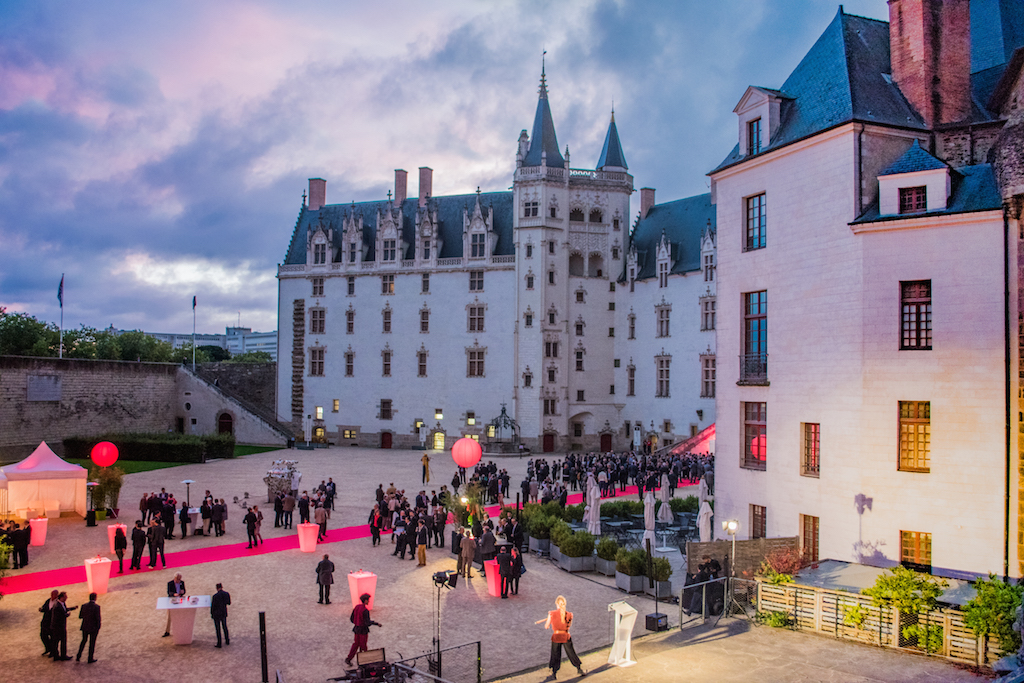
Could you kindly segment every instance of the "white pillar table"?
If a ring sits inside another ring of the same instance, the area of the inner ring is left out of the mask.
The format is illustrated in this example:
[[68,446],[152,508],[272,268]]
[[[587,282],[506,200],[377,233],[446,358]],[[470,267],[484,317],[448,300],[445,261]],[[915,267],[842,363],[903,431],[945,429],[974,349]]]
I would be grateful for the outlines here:
[[195,618],[197,609],[209,609],[211,605],[211,596],[207,595],[181,597],[179,598],[162,597],[157,600],[157,610],[169,610],[171,626],[170,631],[175,645],[186,645],[193,643],[193,635]]

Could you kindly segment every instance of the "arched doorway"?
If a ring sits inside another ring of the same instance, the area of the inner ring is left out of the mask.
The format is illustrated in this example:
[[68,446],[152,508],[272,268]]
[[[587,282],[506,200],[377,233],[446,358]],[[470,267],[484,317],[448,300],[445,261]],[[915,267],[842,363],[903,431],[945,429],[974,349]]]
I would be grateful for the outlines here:
[[612,450],[612,433],[605,433],[600,435],[600,451],[607,452]]
[[554,452],[555,448],[555,435],[550,433],[543,434],[543,452],[547,453]]
[[445,450],[445,433],[442,431],[435,431],[433,434],[433,450]]
[[388,432],[381,433],[380,447],[383,449],[392,449],[392,433]]
[[218,419],[218,434],[233,434],[233,417],[228,413],[222,413]]

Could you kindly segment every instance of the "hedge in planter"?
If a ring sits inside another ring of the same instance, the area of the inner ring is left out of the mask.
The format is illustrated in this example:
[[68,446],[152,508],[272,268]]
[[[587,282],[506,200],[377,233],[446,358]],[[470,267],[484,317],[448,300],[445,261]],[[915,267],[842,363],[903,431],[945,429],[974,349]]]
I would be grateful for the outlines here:
[[594,549],[595,539],[591,533],[584,531],[578,531],[564,538],[560,547],[561,556],[559,562],[560,567],[570,572],[593,571],[595,567]]
[[597,543],[596,550],[597,557],[595,561],[595,566],[598,572],[606,576],[614,576],[616,569],[616,555],[620,547],[614,539],[609,537],[604,537]]
[[646,553],[642,550],[628,550],[624,548],[620,548],[616,556],[616,587],[631,593],[643,592],[643,577]]
[[673,498],[669,500],[670,507],[673,513],[689,512],[696,513],[698,510],[699,503],[697,497],[691,495],[684,499],[677,498]]

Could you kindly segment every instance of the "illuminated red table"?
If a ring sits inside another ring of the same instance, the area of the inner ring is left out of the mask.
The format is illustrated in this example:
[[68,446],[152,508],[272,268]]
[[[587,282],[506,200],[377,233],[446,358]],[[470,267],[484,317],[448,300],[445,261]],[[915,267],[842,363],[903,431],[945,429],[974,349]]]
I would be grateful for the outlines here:
[[47,531],[48,519],[45,517],[30,519],[31,536],[30,545],[35,546],[43,546],[45,542]]
[[100,557],[85,559],[85,565],[89,592],[94,592],[98,594],[103,594],[107,593],[108,585],[112,562],[109,558]]
[[317,539],[319,531],[319,525],[311,523],[301,523],[297,526],[297,530],[299,541],[300,551],[308,553],[315,552],[317,544]]
[[486,560],[484,562],[488,591],[489,595],[496,597],[501,597],[499,569],[497,560]]
[[368,607],[371,611],[373,609],[377,579],[377,575],[371,572],[361,570],[357,572],[350,572],[348,576],[348,581],[351,599],[353,608],[360,603],[360,596],[367,592],[370,596]]
[[125,534],[127,540],[128,529],[127,525],[118,523],[108,525],[107,530],[111,554],[115,552],[115,537],[117,528],[121,528]]

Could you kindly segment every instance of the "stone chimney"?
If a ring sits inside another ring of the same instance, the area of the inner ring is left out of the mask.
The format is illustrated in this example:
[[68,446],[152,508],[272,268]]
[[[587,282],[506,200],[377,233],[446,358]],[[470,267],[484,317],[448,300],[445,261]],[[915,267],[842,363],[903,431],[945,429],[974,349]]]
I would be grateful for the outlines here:
[[312,211],[320,208],[326,204],[326,180],[319,178],[309,178],[309,190],[308,209]]
[[649,211],[655,203],[655,188],[643,188],[640,190],[641,198],[640,217],[642,219],[646,218]]
[[971,57],[970,22],[970,0],[889,0],[891,70],[893,79],[907,100],[922,117],[929,128],[966,119],[971,113],[970,61]]
[[401,204],[407,197],[407,171],[400,169],[395,169],[395,204]]
[[419,167],[419,207],[425,207],[427,199],[432,195],[432,169],[428,167]]

